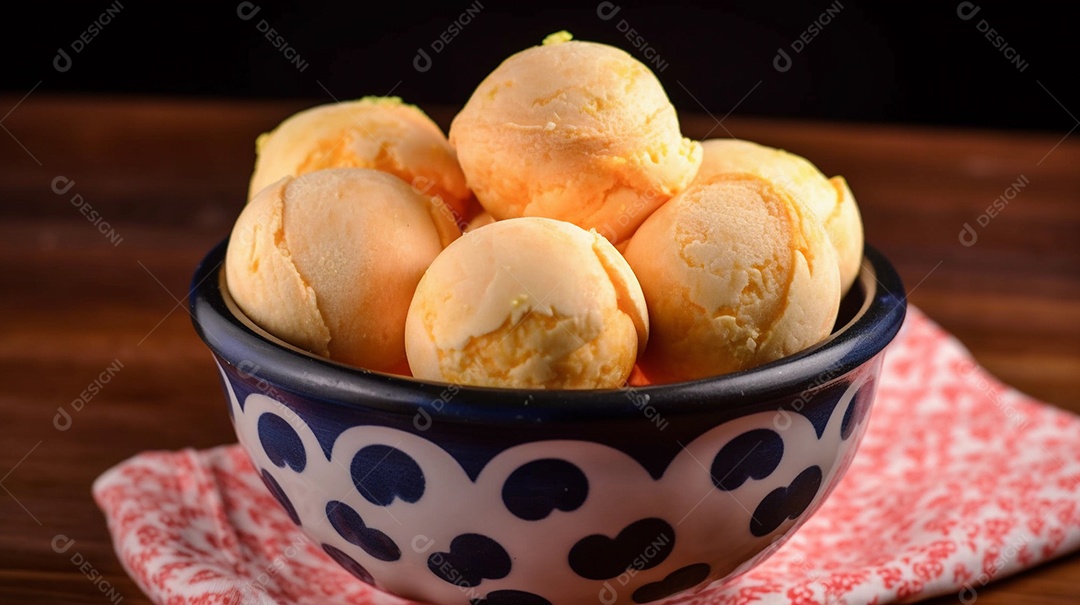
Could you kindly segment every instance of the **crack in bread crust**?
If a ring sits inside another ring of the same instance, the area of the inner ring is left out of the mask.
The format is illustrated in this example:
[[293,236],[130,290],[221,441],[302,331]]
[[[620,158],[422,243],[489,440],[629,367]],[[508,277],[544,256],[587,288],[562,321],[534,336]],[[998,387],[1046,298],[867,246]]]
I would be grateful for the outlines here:
[[[463,347],[450,350],[437,350],[440,370],[445,380],[455,383],[526,388],[599,388],[613,383],[620,384],[626,380],[633,365],[638,347],[619,346],[635,328],[628,317],[622,316],[604,325],[554,313],[549,315],[531,310],[516,323],[509,317],[496,329],[486,334],[470,337]],[[424,322],[429,330],[434,315],[425,314]],[[606,360],[598,365],[593,362],[598,359]]]
[[333,338],[326,317],[325,311],[320,304],[318,296],[308,279],[293,260],[292,255],[287,243],[287,237],[285,233],[285,214],[287,205],[286,200],[289,196],[290,189],[295,180],[288,183],[282,190],[278,201],[281,210],[277,215],[277,222],[274,233],[273,241],[279,255],[292,269],[309,295],[321,325],[320,336],[325,335],[325,339],[322,343],[321,350],[313,351],[323,356],[329,356],[330,344]]

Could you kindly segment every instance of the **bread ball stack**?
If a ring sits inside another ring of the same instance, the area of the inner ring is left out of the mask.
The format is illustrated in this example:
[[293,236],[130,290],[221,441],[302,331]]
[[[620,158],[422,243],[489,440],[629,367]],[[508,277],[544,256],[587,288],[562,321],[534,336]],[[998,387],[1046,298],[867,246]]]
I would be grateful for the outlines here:
[[842,177],[827,178],[804,157],[740,140],[691,141],[682,135],[676,113],[657,77],[641,62],[614,46],[577,41],[562,32],[510,57],[483,80],[452,123],[448,137],[418,109],[394,99],[369,98],[311,109],[297,114],[260,139],[249,202],[235,224],[227,252],[225,281],[239,308],[268,333],[308,352],[361,368],[462,385],[534,389],[602,389],[624,387],[631,376],[654,383],[686,381],[749,369],[788,356],[824,340],[834,327],[842,294],[853,284],[862,259],[862,225],[854,197]]

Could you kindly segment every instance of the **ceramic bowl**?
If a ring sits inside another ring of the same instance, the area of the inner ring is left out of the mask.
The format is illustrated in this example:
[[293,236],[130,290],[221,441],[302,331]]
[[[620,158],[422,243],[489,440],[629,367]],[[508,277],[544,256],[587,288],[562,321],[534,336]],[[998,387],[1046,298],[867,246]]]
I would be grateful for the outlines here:
[[648,603],[744,573],[779,547],[819,507],[847,469],[865,429],[885,348],[901,326],[906,309],[902,283],[886,258],[868,246],[859,280],[844,300],[836,330],[828,340],[808,350],[755,369],[684,383],[598,391],[549,391],[476,388],[426,382],[357,369],[319,358],[282,342],[254,325],[229,298],[222,268],[224,241],[208,254],[194,276],[191,305],[195,326],[219,366],[236,434],[271,493],[305,534],[360,580],[402,597],[444,605],[554,605]]

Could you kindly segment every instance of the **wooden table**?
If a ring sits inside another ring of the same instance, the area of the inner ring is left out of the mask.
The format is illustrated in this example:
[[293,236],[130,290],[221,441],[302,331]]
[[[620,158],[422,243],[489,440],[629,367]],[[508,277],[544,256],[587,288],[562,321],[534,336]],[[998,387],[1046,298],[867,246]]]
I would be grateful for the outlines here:
[[[76,552],[131,604],[148,602],[115,559],[103,518],[90,496],[90,482],[108,467],[142,450],[211,446],[235,441],[223,406],[218,375],[186,312],[186,288],[195,265],[211,246],[226,236],[245,199],[255,136],[307,104],[49,97],[39,92],[24,98],[1,98],[0,147],[0,401],[3,425],[0,463],[0,603],[104,603],[107,596],[71,560]],[[1029,394],[1077,412],[1080,405],[1080,134],[960,131],[940,128],[813,124],[684,115],[688,135],[732,135],[784,147],[812,158],[826,173],[846,175],[861,204],[868,240],[896,263],[916,305],[959,337],[991,372]],[[1076,601],[1080,556],[1071,556],[979,590],[979,603],[1070,603]],[[978,218],[1016,183],[1027,181],[1012,200],[983,227]],[[58,535],[76,540],[71,550],[60,555],[50,546]],[[958,238],[965,222],[974,228],[978,241],[967,247]],[[111,366],[111,379],[93,394],[88,388]],[[59,407],[71,420],[55,428]],[[445,126],[451,113],[433,112]]]

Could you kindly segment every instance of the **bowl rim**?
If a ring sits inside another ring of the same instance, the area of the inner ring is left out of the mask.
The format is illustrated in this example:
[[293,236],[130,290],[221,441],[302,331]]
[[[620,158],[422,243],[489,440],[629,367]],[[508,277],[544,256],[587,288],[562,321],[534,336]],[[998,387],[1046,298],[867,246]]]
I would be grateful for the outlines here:
[[196,332],[217,358],[250,377],[301,397],[321,399],[360,411],[373,410],[415,416],[421,408],[435,406],[441,417],[466,422],[530,423],[540,421],[606,419],[641,415],[641,405],[651,405],[659,414],[667,416],[704,411],[723,399],[726,413],[755,412],[763,401],[771,401],[788,394],[806,392],[833,382],[874,358],[893,340],[905,318],[907,301],[902,281],[887,258],[867,243],[856,285],[866,294],[862,305],[846,324],[823,341],[803,351],[751,369],[683,382],[593,390],[554,390],[477,387],[423,380],[364,369],[322,358],[280,340],[254,324],[229,297],[225,280],[224,261],[228,242],[227,237],[211,249],[195,270],[189,294],[189,310]]

